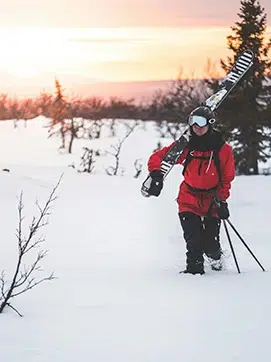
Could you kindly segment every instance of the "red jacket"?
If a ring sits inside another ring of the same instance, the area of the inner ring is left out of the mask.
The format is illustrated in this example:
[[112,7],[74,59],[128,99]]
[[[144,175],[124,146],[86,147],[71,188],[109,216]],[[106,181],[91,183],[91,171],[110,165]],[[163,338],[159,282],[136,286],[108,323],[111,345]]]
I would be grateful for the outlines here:
[[[218,155],[220,163],[221,181],[219,184],[219,176],[217,168],[214,161],[214,151],[209,151],[205,152],[199,151],[194,151],[193,156],[204,156],[206,159],[193,158],[188,164],[184,173],[184,179],[180,186],[179,193],[177,199],[179,208],[179,212],[189,211],[205,217],[209,210],[212,215],[216,215],[215,207],[209,208],[216,193],[221,200],[226,200],[230,194],[231,183],[235,176],[235,170],[233,153],[230,145],[225,142],[220,149]],[[160,168],[162,159],[166,153],[172,146],[174,143],[157,151],[149,157],[148,166],[149,172]],[[175,164],[183,164],[186,158],[188,152],[188,148],[185,148],[183,152]],[[202,189],[207,191],[198,191],[191,189]]]

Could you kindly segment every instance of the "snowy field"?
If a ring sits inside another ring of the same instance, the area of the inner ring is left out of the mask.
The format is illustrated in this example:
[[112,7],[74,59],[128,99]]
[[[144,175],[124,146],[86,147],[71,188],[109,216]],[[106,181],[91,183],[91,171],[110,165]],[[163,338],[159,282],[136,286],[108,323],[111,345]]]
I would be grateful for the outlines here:
[[[44,229],[48,254],[42,262],[45,275],[55,270],[56,280],[43,283],[35,289],[16,298],[12,304],[25,316],[21,318],[9,308],[1,315],[0,346],[0,362],[7,362],[169,362],[245,362],[268,361],[270,357],[269,342],[271,293],[270,289],[271,277],[270,207],[271,203],[270,176],[236,177],[232,187],[232,196],[229,202],[232,221],[266,269],[262,271],[238,239],[231,233],[242,274],[237,273],[223,228],[221,233],[222,245],[226,255],[226,271],[212,272],[206,264],[206,274],[202,276],[178,275],[179,271],[185,267],[185,246],[177,213],[176,197],[181,176],[181,167],[176,167],[169,176],[160,197],[145,199],[140,195],[140,186],[146,175],[146,168],[138,179],[134,178],[133,163],[137,157],[145,162],[157,143],[155,131],[138,129],[126,141],[121,159],[125,171],[123,176],[108,177],[103,170],[111,162],[109,156],[102,156],[97,163],[97,173],[90,175],[77,173],[69,164],[79,165],[82,146],[92,147],[91,141],[76,141],[73,155],[60,154],[57,148],[60,141],[48,138],[43,119],[37,119],[24,128],[22,123],[15,131],[11,122],[0,123],[0,142],[1,168],[9,168],[11,172],[0,172],[1,208],[1,239],[0,270],[5,269],[10,279],[15,265],[17,246],[15,234],[17,225],[17,198],[23,190],[26,217],[25,234],[28,227],[27,221],[37,212],[35,204],[36,199],[43,203],[62,173],[64,174],[52,212],[49,225]],[[114,143],[114,139],[105,138],[94,146],[105,150]]]

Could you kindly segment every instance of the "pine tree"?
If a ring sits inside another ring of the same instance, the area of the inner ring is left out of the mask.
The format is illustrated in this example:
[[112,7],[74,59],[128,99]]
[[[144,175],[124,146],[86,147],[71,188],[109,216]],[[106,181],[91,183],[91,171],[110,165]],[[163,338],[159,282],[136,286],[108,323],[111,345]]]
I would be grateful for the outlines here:
[[68,103],[64,97],[62,87],[59,81],[56,78],[55,83],[56,93],[55,98],[52,104],[51,111],[51,117],[50,134],[49,136],[60,133],[61,137],[62,143],[60,148],[65,149],[66,145],[66,133],[68,128],[67,127],[67,119],[69,116],[69,108]]
[[270,73],[271,61],[268,57],[271,46],[271,39],[266,39],[267,17],[259,2],[255,0],[242,0],[238,15],[240,19],[231,29],[233,33],[227,37],[228,49],[234,53],[233,57],[228,57],[226,61],[221,60],[221,66],[227,73],[240,54],[240,53],[247,49],[251,50],[255,53],[254,65],[242,82],[225,102],[219,110],[219,117],[222,124],[226,124],[228,129],[231,133],[231,140],[233,140],[236,165],[238,172],[242,174],[259,174],[258,161],[266,162],[271,156],[270,149],[267,148],[267,143],[271,141],[270,131],[271,121],[270,103],[271,95],[271,87],[268,83],[268,71]]

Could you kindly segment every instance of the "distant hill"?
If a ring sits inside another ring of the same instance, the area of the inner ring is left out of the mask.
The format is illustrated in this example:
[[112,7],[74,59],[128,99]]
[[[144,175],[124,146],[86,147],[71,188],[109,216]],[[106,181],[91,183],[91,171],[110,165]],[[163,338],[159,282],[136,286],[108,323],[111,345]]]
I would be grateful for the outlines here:
[[[107,82],[102,80],[90,78],[78,75],[70,74],[61,74],[57,76],[67,95],[71,95],[85,97],[89,97],[93,96],[102,97],[106,99],[113,96],[124,98],[124,99],[133,98],[138,101],[150,98],[156,91],[169,89],[175,79],[146,81],[116,82]],[[51,93],[55,91],[54,87],[54,83],[56,75],[51,73],[44,73],[32,78],[20,78],[4,73],[0,73],[0,93],[7,93],[11,96],[16,96],[20,98],[29,97],[34,97],[40,94],[41,91],[45,91]],[[197,89],[202,86],[202,80],[196,79],[191,81]],[[271,82],[271,79],[266,83]]]
[[[63,74],[57,76],[57,77],[65,90],[66,94],[71,94],[84,97],[95,96],[106,98],[106,99],[113,96],[124,98],[134,98],[137,100],[148,98],[152,96],[156,91],[168,89],[174,80],[135,81],[129,82],[108,82],[75,75]],[[20,78],[4,73],[0,73],[0,93],[7,93],[11,96],[16,96],[20,98],[29,97],[34,97],[42,91],[50,92],[54,92],[54,83],[56,75],[48,73],[44,73],[38,76],[31,78]]]
[[158,81],[148,81],[126,82],[110,82],[108,83],[104,82],[92,84],[83,84],[73,87],[73,92],[76,93],[77,92],[86,96],[100,96],[106,98],[113,96],[124,98],[134,98],[138,100],[151,97],[156,91],[161,90],[165,90],[169,88],[173,81],[174,80],[162,80]]

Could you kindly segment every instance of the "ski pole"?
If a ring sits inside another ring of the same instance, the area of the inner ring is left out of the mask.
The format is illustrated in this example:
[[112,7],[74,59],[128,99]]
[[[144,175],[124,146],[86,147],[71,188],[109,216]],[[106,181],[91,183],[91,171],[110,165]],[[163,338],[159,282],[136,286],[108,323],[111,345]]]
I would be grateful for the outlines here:
[[[241,273],[240,270],[237,260],[235,252],[233,246],[229,233],[228,228],[224,219],[222,220],[224,225],[224,226],[227,237],[230,245],[231,251],[232,252],[236,267],[238,271],[238,273]],[[228,221],[227,219],[226,221]]]
[[247,244],[236,229],[232,223],[229,219],[223,220],[224,222],[224,224],[226,229],[226,225],[225,221],[227,221],[227,222],[231,227],[242,242],[254,259],[258,264],[262,270],[263,271],[265,271],[264,267],[262,265],[251,250]]

